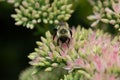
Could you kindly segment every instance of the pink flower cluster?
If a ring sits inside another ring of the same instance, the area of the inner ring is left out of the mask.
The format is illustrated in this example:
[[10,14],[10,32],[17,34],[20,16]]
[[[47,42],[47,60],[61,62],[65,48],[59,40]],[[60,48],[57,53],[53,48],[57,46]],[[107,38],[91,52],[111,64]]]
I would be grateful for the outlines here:
[[[67,69],[74,68],[75,70],[75,68],[79,69],[77,68],[82,68],[86,70],[91,76],[92,74],[92,80],[119,80],[120,78],[119,74],[116,72],[115,73],[115,69],[118,69],[118,73],[120,70],[120,42],[116,40],[111,41],[111,36],[107,35],[109,34],[101,35],[103,34],[98,34],[98,32],[91,32],[93,33],[89,33],[87,41],[84,42],[84,46],[83,47],[79,47],[79,52],[78,54],[80,54],[78,57],[77,59],[76,59],[72,62],[70,63],[69,61],[68,64]],[[82,56],[83,54],[84,55],[84,57]],[[81,54],[82,52],[82,55],[81,55],[80,52]]]
[[[92,80],[120,80],[120,43],[118,37],[113,38],[110,35],[99,30],[95,31],[90,30],[92,29],[87,30],[79,27],[76,29],[72,28],[72,32],[73,34],[68,47],[66,44],[62,44],[62,46],[56,45],[56,42],[52,40],[51,35],[48,31],[46,34],[46,38],[41,38],[42,41],[38,43],[39,48],[36,49],[36,52],[31,53],[29,56],[30,59],[32,59],[31,64],[31,65],[36,66],[38,66],[46,68],[45,70],[48,71],[54,69],[54,67],[61,67],[68,71],[68,72],[72,73],[76,72],[80,72],[80,75],[84,75],[83,79]],[[83,70],[82,72],[80,71]],[[61,65],[62,63],[62,67]]]

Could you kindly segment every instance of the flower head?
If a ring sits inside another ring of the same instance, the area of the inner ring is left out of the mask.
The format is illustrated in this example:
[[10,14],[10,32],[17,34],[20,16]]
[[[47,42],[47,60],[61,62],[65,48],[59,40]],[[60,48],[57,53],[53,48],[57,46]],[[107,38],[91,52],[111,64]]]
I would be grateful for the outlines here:
[[[119,30],[120,30],[119,26],[120,22],[120,15],[119,17],[120,13],[120,0],[107,0],[101,1],[103,0],[97,0],[99,1],[94,1],[93,8],[93,15],[88,16],[88,19],[93,21],[93,23],[91,25],[92,27],[95,26],[100,22],[102,22],[106,24],[110,24],[114,26],[113,27]],[[99,16],[98,18],[97,16],[98,14]],[[97,15],[96,14],[97,12]]]
[[[90,30],[92,29],[87,30],[83,28],[79,28],[81,27],[79,25],[76,30],[74,27],[72,30],[72,34],[73,34],[68,47],[64,46],[57,45],[57,42],[53,40],[52,36],[49,31],[47,32],[46,33],[46,38],[41,37],[41,41],[39,41],[37,42],[38,48],[35,49],[35,52],[31,53],[28,57],[32,60],[30,63],[32,65],[37,67],[37,66],[41,67],[45,69],[45,71],[49,69],[51,70],[55,68],[56,67],[61,67],[69,72],[68,75],[73,74],[79,75],[79,78],[87,80],[116,80],[119,78],[120,78],[118,75],[119,75],[120,67],[120,43],[117,38],[112,39],[110,35],[99,30],[95,31]],[[52,66],[55,64],[57,66]],[[67,78],[67,74],[66,76],[65,78]],[[69,77],[68,80],[70,80]],[[64,79],[66,80],[68,79]],[[81,76],[82,75],[84,76]]]
[[28,28],[32,29],[38,24],[39,26],[39,23],[50,24],[57,24],[61,21],[66,21],[71,17],[71,13],[74,11],[70,8],[72,8],[72,4],[70,4],[68,0],[62,1],[64,0],[58,0],[60,1],[54,0],[53,1],[51,4],[50,0],[8,0],[8,2],[14,3],[14,4],[18,6],[15,6],[15,10],[16,14],[12,14],[12,16],[15,20],[16,21],[15,25],[22,25],[27,27]]

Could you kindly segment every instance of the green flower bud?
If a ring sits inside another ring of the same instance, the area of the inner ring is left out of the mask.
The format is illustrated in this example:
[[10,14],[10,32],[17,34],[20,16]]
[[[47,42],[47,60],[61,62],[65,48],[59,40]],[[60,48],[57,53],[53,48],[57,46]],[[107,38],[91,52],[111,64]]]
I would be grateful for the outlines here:
[[119,24],[115,24],[117,25],[113,26],[117,29],[119,28]]
[[47,24],[48,22],[48,20],[47,19],[43,19],[43,22]]
[[28,57],[28,58],[33,59],[35,59],[37,55],[36,52],[31,53]]
[[38,22],[36,20],[32,20],[32,23],[35,24]]
[[44,70],[46,71],[52,71],[52,67],[49,67]]
[[105,23],[109,23],[109,20],[107,19],[101,19],[101,21]]
[[24,7],[28,7],[28,3],[26,1],[22,1],[22,4]]
[[47,40],[43,37],[41,37],[42,42],[47,43]]
[[52,63],[52,65],[50,66],[54,67],[58,67],[58,64],[56,63]]
[[21,20],[24,22],[28,21],[29,20],[25,17],[24,16]]
[[19,21],[14,24],[16,25],[20,25],[24,22],[21,21]]

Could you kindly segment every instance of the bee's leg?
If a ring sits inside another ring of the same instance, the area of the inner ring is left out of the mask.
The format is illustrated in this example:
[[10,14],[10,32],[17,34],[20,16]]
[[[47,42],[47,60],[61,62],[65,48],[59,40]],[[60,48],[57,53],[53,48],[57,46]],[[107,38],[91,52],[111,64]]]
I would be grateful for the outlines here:
[[54,40],[57,33],[57,29],[54,29],[53,33],[54,31],[53,36],[53,40]]
[[58,46],[59,44],[60,39],[58,37],[57,44]]
[[68,45],[70,42],[70,38],[68,38]]
[[70,29],[70,34],[72,38],[72,31]]
[[69,48],[70,40],[70,38],[68,38],[68,41],[66,43],[68,48]]

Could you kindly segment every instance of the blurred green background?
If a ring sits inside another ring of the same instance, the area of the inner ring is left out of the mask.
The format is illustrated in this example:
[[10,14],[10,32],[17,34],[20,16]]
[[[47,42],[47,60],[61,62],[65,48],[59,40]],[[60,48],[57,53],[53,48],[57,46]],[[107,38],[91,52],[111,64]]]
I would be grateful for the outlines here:
[[[14,19],[12,19],[10,15],[14,13],[14,8],[12,4],[9,4],[5,2],[0,2],[0,80],[18,80],[18,79],[20,72],[29,66],[28,61],[29,63],[29,59],[27,57],[28,54],[34,51],[34,48],[37,47],[35,43],[35,41],[40,40],[40,36],[42,35],[35,35],[35,30],[26,29],[25,27],[19,26],[15,26],[14,23],[15,22]],[[75,0],[78,1],[74,3],[74,7],[75,11],[72,15],[68,22],[70,25],[71,26],[75,25],[75,26],[79,24],[83,26],[85,26],[85,28],[89,28],[90,23],[86,18],[88,15],[92,13],[92,8],[88,2],[86,1],[88,0]]]

